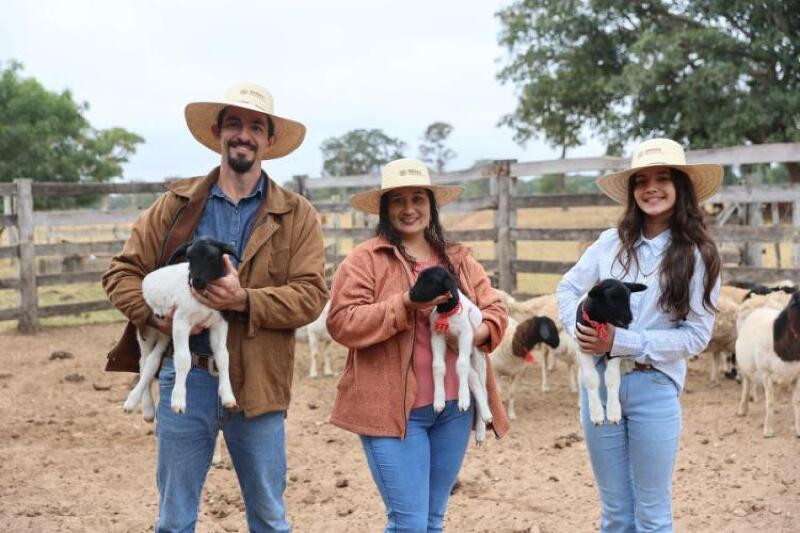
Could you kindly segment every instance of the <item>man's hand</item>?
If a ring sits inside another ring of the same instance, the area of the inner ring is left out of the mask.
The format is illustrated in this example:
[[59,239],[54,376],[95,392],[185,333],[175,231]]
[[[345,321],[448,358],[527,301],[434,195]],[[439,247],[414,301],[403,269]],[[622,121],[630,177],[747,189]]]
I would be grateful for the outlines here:
[[606,341],[601,339],[597,330],[592,327],[576,323],[576,338],[580,348],[583,353],[601,356],[611,351],[615,335],[615,328],[612,324],[607,324],[608,334]]
[[248,299],[246,291],[241,286],[237,270],[233,265],[229,257],[226,253],[223,257],[226,269],[226,274],[222,277],[213,281],[203,291],[198,291],[192,288],[192,292],[195,298],[201,303],[213,309],[220,310],[230,310],[242,312],[247,310]]

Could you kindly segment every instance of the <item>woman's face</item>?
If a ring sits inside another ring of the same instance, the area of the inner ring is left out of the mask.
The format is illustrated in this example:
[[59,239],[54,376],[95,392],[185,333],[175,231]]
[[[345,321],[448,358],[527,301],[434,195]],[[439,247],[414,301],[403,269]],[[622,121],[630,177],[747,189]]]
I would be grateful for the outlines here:
[[388,202],[387,200],[389,221],[402,238],[414,237],[423,233],[430,223],[430,200],[426,189],[418,187],[402,187],[387,192]]
[[633,194],[636,204],[650,220],[668,220],[674,209],[676,198],[676,190],[669,167],[660,166],[656,167],[649,167],[639,170],[633,177]]

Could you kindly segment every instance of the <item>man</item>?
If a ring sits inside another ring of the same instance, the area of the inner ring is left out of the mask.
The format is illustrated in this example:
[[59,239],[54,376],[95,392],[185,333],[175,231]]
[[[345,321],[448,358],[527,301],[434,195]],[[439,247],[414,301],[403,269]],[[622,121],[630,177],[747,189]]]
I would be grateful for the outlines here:
[[[232,86],[221,101],[190,103],[184,112],[190,132],[204,145],[221,154],[221,165],[205,176],[176,181],[138,218],[121,254],[113,258],[102,282],[111,302],[132,321],[125,334],[130,341],[132,329],[151,325],[171,335],[171,317],[156,318],[141,297],[141,280],[147,273],[163,265],[176,247],[194,238],[209,237],[231,244],[241,261],[226,255],[227,274],[200,293],[193,290],[194,296],[208,307],[229,312],[228,348],[230,353],[230,376],[238,406],[234,412],[221,407],[217,394],[217,382],[206,332],[191,337],[192,367],[187,380],[187,413],[177,415],[170,410],[170,397],[175,375],[171,355],[164,358],[159,377],[160,399],[157,411],[157,484],[160,497],[156,531],[193,531],[202,489],[209,468],[218,432],[221,428],[240,482],[250,531],[289,531],[283,500],[286,472],[284,418],[289,403],[294,354],[294,329],[313,321],[320,313],[327,298],[322,235],[315,211],[305,199],[280,187],[261,170],[261,160],[282,157],[299,147],[305,135],[304,125],[273,114],[272,95],[260,86],[244,83]],[[121,343],[109,356],[108,370],[129,369],[139,356]]]

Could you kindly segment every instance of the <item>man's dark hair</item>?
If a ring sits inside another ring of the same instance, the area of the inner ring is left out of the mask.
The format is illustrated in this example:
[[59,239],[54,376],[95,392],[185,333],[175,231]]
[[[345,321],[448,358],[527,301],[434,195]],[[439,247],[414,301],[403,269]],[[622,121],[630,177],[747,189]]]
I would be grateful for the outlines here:
[[[231,106],[224,106],[219,112],[217,116],[216,123],[218,129],[222,130],[222,125],[226,111]],[[269,114],[265,114],[267,121],[267,127],[268,137],[274,136],[275,130],[274,122],[272,118]]]

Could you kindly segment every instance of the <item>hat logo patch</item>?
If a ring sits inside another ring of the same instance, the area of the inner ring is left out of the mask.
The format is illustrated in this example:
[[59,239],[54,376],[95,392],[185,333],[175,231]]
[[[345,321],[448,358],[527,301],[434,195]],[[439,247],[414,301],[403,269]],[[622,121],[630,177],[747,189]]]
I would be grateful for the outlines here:
[[399,171],[399,175],[402,176],[411,175],[418,176],[422,176],[422,172],[421,171],[417,169],[410,168],[408,169],[403,169]]

